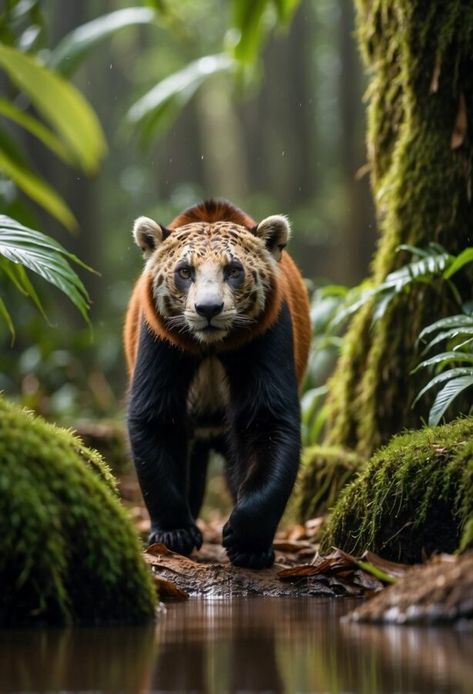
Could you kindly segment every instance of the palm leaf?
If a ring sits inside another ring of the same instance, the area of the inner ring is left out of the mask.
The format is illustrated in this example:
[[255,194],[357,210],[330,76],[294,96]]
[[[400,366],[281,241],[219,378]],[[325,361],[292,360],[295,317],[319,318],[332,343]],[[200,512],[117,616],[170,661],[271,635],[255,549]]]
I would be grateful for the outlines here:
[[469,362],[473,363],[473,353],[454,351],[450,351],[446,352],[443,352],[421,362],[411,373],[415,373],[420,369],[438,365],[440,364],[444,365],[456,362]]
[[[27,228],[16,221],[4,215],[0,215],[0,255],[9,262],[21,265],[34,272],[66,294],[79,311],[86,321],[88,321],[89,296],[82,282],[71,266],[69,260],[90,270],[74,255],[68,252],[56,241],[38,231]],[[34,288],[32,294],[30,281],[22,279],[20,272],[16,284],[21,286],[36,303]]]
[[429,426],[437,426],[448,408],[455,399],[465,390],[473,386],[473,368],[471,375],[458,377],[451,380],[440,390],[436,397],[429,414]]
[[423,341],[425,337],[440,329],[461,328],[466,328],[473,327],[473,316],[462,314],[455,315],[440,319],[424,328],[421,332],[418,338],[418,341]]
[[[473,326],[471,327],[457,327],[438,333],[433,340],[427,344],[422,353],[422,354],[426,354],[427,352],[431,351],[432,347],[445,340],[451,340],[462,336],[473,335]],[[453,347],[454,351],[457,347]]]
[[0,171],[3,171],[26,195],[37,203],[58,220],[69,230],[73,230],[77,229],[78,224],[72,212],[65,202],[54,190],[54,189],[33,173],[26,166],[10,157],[5,151],[0,152]]
[[71,75],[94,48],[121,29],[134,25],[149,24],[155,20],[156,14],[153,9],[141,7],[131,7],[112,12],[101,16],[76,28],[65,36],[51,53],[48,62],[50,67],[65,76]]
[[72,160],[89,173],[95,172],[106,150],[105,138],[97,117],[85,99],[75,87],[43,65],[30,55],[21,52],[9,46],[0,44],[0,66],[8,75],[11,81],[27,95],[37,110],[55,130],[70,153]]
[[19,109],[13,104],[4,99],[0,99],[0,114],[18,124],[37,138],[48,148],[64,161],[71,164],[71,156],[67,149],[58,137],[38,120],[26,112]]
[[129,123],[140,126],[145,134],[148,137],[161,121],[169,121],[177,112],[177,107],[182,108],[193,96],[206,80],[218,73],[225,72],[233,69],[235,62],[231,57],[225,54],[217,54],[203,57],[189,64],[184,68],[161,81],[134,104],[128,112],[126,117]]
[[425,387],[422,388],[417,395],[412,405],[413,408],[419,400],[423,397],[423,395],[436,386],[446,381],[462,376],[466,376],[473,375],[473,369],[470,367],[456,367],[458,368],[453,368],[439,374],[430,380]]

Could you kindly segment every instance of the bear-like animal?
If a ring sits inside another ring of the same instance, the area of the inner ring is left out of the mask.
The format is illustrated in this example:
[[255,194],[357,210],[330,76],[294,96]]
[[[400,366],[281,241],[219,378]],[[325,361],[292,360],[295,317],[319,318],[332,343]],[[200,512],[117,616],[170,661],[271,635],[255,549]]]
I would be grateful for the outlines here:
[[136,220],[132,233],[146,260],[144,270],[133,291],[126,316],[124,340],[130,378],[127,422],[131,448],[143,496],[151,519],[150,543],[159,542],[184,555],[201,546],[202,536],[196,524],[204,495],[208,457],[212,449],[224,455],[227,478],[235,506],[223,531],[223,543],[232,564],[254,568],[266,568],[274,562],[273,537],[296,479],[300,453],[300,412],[298,392],[307,361],[311,331],[307,291],[296,265],[284,249],[290,234],[289,221],[282,215],[271,216],[258,223],[226,201],[211,200],[187,209],[166,228],[145,216]]

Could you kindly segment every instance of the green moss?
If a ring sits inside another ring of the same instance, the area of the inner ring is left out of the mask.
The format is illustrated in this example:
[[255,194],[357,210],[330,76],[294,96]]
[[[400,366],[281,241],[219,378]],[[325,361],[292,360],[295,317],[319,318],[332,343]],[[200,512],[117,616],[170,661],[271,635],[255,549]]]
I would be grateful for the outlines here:
[[[362,54],[370,74],[367,143],[373,190],[380,232],[379,246],[373,262],[373,281],[378,283],[407,260],[406,254],[395,252],[400,243],[422,245],[436,240],[454,254],[468,245],[473,225],[472,178],[473,139],[467,132],[463,140],[452,148],[452,135],[462,99],[465,103],[470,133],[473,108],[473,73],[470,62],[473,51],[473,6],[463,0],[435,4],[426,0],[357,0],[357,33]],[[445,287],[440,280],[438,286],[417,285],[408,295],[401,296],[371,329],[372,307],[367,304],[352,321],[336,371],[330,383],[328,405],[329,418],[326,444],[350,448],[367,457],[394,434],[406,427],[417,428],[427,413],[429,403],[425,398],[414,411],[411,404],[421,385],[422,374],[410,376],[416,357],[415,341],[422,327],[452,310]]]
[[151,576],[142,558],[140,544],[129,518],[116,497],[114,480],[109,470],[99,455],[83,446],[71,433],[47,423],[0,398],[0,606],[0,624],[43,622],[58,623],[136,622],[152,619],[155,605],[155,593]]
[[99,452],[105,459],[115,474],[121,474],[129,469],[131,460],[130,456],[128,443],[124,428],[122,424],[114,421],[102,421],[98,423],[91,421],[83,421],[74,425],[74,429],[85,445]]
[[360,471],[353,482],[343,490],[326,527],[321,546],[326,551],[333,545],[355,554],[369,549],[389,559],[414,563],[436,551],[453,552],[458,548],[464,529],[470,528],[473,520],[473,418],[469,417],[437,428],[428,428],[395,436],[388,445],[378,451]]
[[302,463],[296,490],[297,517],[303,521],[324,514],[332,507],[337,499],[342,488],[350,481],[363,462],[361,458],[352,452],[343,449],[339,447],[314,446],[304,449]]

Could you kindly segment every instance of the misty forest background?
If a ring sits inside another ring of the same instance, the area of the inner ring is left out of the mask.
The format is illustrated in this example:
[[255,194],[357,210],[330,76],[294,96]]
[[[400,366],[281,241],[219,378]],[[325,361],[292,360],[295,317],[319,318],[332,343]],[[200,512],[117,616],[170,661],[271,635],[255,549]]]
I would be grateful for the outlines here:
[[[0,289],[16,326],[15,342],[6,328],[1,331],[0,390],[53,420],[76,424],[81,419],[121,416],[126,377],[121,341],[123,316],[133,281],[141,271],[142,259],[130,236],[133,219],[143,213],[167,224],[178,211],[203,198],[223,195],[258,219],[273,213],[288,213],[294,229],[290,249],[313,289],[328,283],[356,284],[367,276],[376,236],[365,149],[364,76],[354,36],[354,7],[345,0],[303,0],[284,27],[274,11],[267,10],[256,35],[251,34],[237,71],[216,73],[203,82],[190,99],[186,93],[169,100],[154,117],[138,125],[130,121],[130,108],[146,93],[165,78],[179,80],[179,71],[202,56],[219,54],[232,40],[232,3],[183,0],[177,4],[149,3],[159,8],[154,22],[125,27],[91,49],[70,78],[96,111],[106,135],[108,151],[98,171],[92,177],[66,166],[26,130],[6,121],[1,124],[28,157],[30,167],[66,201],[80,225],[73,235],[24,195],[7,177],[0,176],[0,203],[2,212],[57,239],[100,274],[78,270],[91,298],[91,330],[64,296],[41,282],[32,279],[51,324],[2,275]],[[97,4],[91,0],[49,0],[39,3],[43,22],[32,53],[56,47],[71,30],[97,17]],[[323,382],[333,363],[332,354],[318,356],[319,381]],[[113,0],[100,3],[100,14],[128,7],[130,3]],[[13,96],[15,91],[4,74],[0,76],[2,91]]]

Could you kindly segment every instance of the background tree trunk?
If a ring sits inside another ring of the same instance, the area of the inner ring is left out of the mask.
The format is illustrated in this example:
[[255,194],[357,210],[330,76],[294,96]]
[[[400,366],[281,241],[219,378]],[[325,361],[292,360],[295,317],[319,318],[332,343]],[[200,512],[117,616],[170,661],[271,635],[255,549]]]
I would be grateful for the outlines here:
[[[373,263],[373,279],[378,283],[407,260],[407,255],[395,251],[400,243],[421,245],[436,241],[452,253],[456,253],[472,241],[473,211],[471,196],[471,163],[473,152],[471,137],[473,102],[473,6],[462,0],[432,4],[424,0],[356,0],[359,47],[370,72],[367,144],[373,191],[381,237]],[[421,328],[450,308],[445,293],[421,284],[408,294],[396,300],[381,320],[371,327],[372,306],[366,305],[353,320],[345,340],[343,352],[330,385],[328,443],[345,446],[366,456],[402,428],[419,426],[424,411],[412,411],[411,404],[420,382],[409,374],[417,359],[415,342]]]

